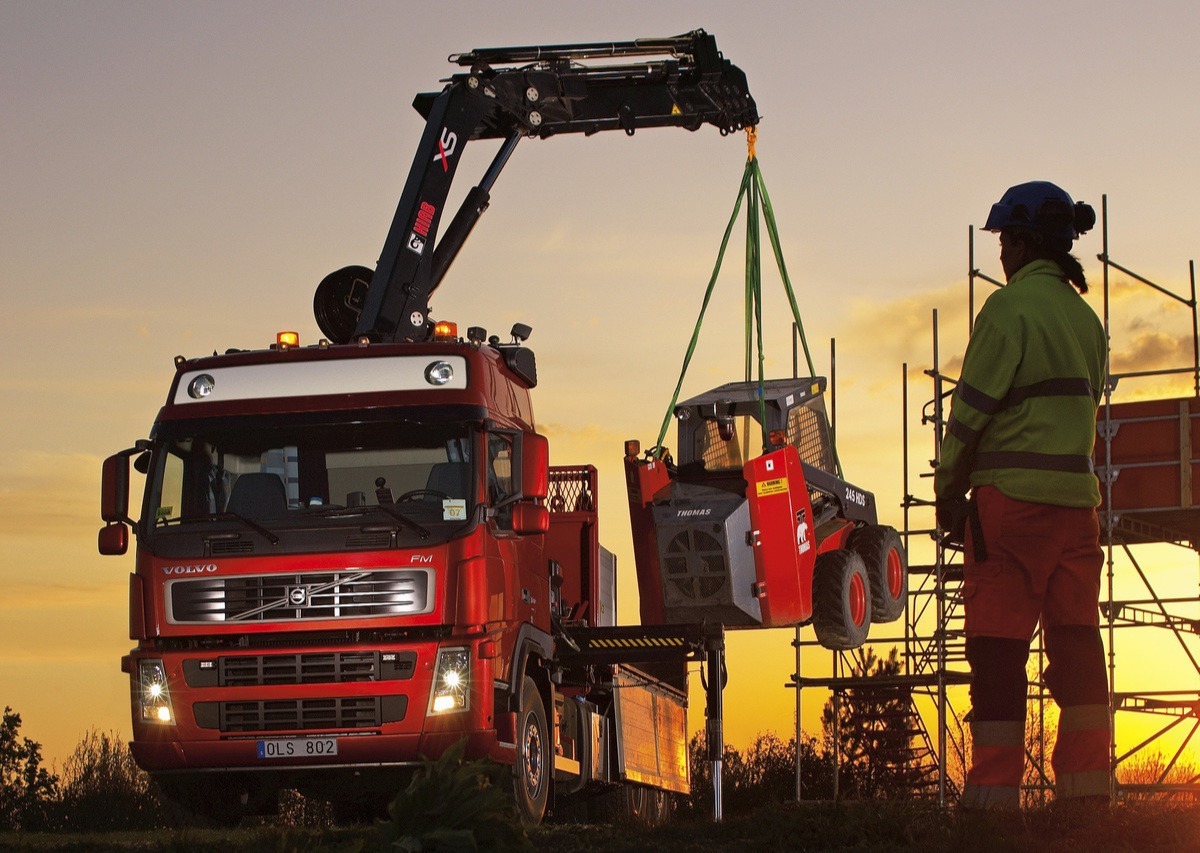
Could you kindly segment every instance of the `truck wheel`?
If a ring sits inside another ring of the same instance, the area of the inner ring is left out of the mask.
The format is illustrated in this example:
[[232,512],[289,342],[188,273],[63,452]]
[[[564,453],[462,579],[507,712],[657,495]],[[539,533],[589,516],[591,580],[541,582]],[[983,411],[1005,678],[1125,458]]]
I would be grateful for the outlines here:
[[517,722],[517,752],[514,770],[514,790],[519,816],[523,822],[533,825],[539,824],[545,813],[549,794],[552,769],[548,725],[543,700],[533,679],[526,676],[522,685],[520,707]]
[[640,785],[623,784],[618,787],[595,794],[591,800],[590,817],[595,822],[617,825],[628,824],[651,828],[664,825],[669,822],[671,814],[670,795],[664,791]]
[[871,613],[872,621],[884,623],[895,621],[904,615],[908,586],[908,571],[906,555],[900,535],[893,527],[878,525],[869,525],[856,531],[850,536],[847,547],[861,557],[866,567],[871,589]]
[[866,567],[861,557],[853,551],[839,549],[817,556],[813,578],[813,624],[817,638],[822,646],[835,650],[851,650],[859,647],[866,640],[871,621],[871,592]]

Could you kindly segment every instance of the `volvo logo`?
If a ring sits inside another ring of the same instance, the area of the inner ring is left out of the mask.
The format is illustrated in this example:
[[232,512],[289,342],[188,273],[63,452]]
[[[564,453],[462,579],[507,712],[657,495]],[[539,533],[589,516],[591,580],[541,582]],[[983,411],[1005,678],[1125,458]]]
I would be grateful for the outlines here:
[[308,588],[304,586],[297,586],[289,589],[288,594],[288,601],[290,605],[297,607],[302,607],[307,605],[309,601],[309,597]]
[[162,569],[165,575],[188,575],[209,573],[213,573],[217,572],[218,568],[217,564],[210,563],[210,564],[164,566]]

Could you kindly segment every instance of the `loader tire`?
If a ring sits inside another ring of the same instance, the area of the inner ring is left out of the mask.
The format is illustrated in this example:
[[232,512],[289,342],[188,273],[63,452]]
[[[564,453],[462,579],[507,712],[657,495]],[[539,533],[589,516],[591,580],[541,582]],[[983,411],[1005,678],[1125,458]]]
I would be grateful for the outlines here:
[[871,624],[871,587],[864,561],[855,551],[840,549],[818,555],[813,576],[813,626],[818,640],[822,646],[834,650],[849,650],[857,648],[865,641]]
[[553,769],[551,750],[550,734],[543,700],[534,680],[526,675],[522,686],[517,726],[516,764],[513,769],[514,792],[519,817],[525,824],[536,825],[541,822],[546,812]]
[[871,617],[873,622],[886,623],[895,621],[904,615],[908,589],[908,571],[906,554],[900,535],[893,527],[880,525],[869,525],[856,531],[850,536],[847,547],[861,557],[866,567],[871,589]]

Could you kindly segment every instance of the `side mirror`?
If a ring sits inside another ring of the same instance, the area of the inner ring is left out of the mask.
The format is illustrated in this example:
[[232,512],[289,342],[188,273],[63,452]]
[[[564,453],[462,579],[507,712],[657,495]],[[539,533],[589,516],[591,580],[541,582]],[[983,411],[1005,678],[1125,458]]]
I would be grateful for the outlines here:
[[100,554],[117,556],[124,555],[128,549],[128,526],[122,522],[116,522],[107,525],[99,530],[97,546]]
[[534,433],[524,433],[521,438],[521,493],[523,498],[536,500],[545,499],[549,491],[549,450],[547,437]]
[[97,546],[102,555],[123,555],[128,551],[129,525],[135,524],[129,516],[129,460],[131,456],[138,455],[135,466],[144,473],[147,465],[150,442],[140,439],[133,447],[108,457],[103,463],[101,490],[101,518],[107,525],[99,530]]
[[549,511],[547,507],[529,502],[520,502],[514,505],[512,522],[514,532],[521,535],[535,535],[544,534],[548,531],[550,522]]
[[102,472],[101,517],[108,524],[119,522],[129,523],[128,513],[129,499],[129,452],[122,452],[109,457],[104,461]]

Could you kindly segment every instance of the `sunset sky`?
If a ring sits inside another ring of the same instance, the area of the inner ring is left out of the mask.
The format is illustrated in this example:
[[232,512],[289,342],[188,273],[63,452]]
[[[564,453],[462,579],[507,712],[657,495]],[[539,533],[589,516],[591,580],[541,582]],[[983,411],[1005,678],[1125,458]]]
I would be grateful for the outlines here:
[[[966,337],[967,235],[1010,184],[1049,179],[1096,206],[1108,194],[1112,258],[1181,294],[1188,290],[1188,261],[1200,251],[1200,172],[1197,168],[1200,6],[1190,2],[935,2],[360,2],[0,2],[0,435],[0,701],[23,714],[22,734],[42,743],[47,760],[61,762],[90,727],[129,734],[128,686],[118,661],[128,649],[126,599],[133,559],[98,556],[100,461],[146,436],[173,374],[172,357],[267,344],[285,327],[313,343],[312,289],[327,272],[348,264],[375,264],[423,124],[410,102],[456,69],[446,55],[485,46],[633,39],[706,29],[747,76],[762,117],[758,151],[819,374],[829,371],[830,338],[836,338],[839,453],[848,479],[876,492],[884,522],[902,525],[901,376],[909,364],[912,491],[927,498],[933,444],[918,415],[932,388],[920,373],[932,362],[931,311],[940,309],[942,367],[953,374]],[[535,407],[555,464],[591,462],[601,467],[601,539],[619,556],[622,622],[636,620],[636,591],[620,460],[624,438],[656,439],[743,171],[746,141],[705,128],[523,141],[492,193],[492,205],[433,302],[434,316],[505,333],[515,320],[530,324],[540,372]],[[735,746],[766,730],[791,732],[795,696],[783,686],[794,669],[790,630],[732,637],[726,730]],[[1190,314],[1118,277],[1113,290],[1113,358],[1118,371],[1191,364]],[[742,378],[741,246],[732,247],[684,394]],[[1174,637],[1118,636],[1119,689],[1192,689],[1197,680]],[[1161,595],[1196,596],[1196,556],[1178,549],[1146,550],[1144,564]],[[766,276],[769,374],[791,375],[790,318],[777,279]],[[490,142],[467,147],[453,198],[461,197],[493,155]],[[1099,228],[1077,244],[1100,308]],[[1150,380],[1121,387],[1124,395],[1175,396],[1192,388]],[[995,236],[977,234],[976,265],[1000,277]],[[1117,718],[1119,742],[1140,741],[1144,723]],[[1135,574],[1119,562],[1119,593],[1140,597]],[[827,654],[812,650],[805,672],[827,666]]]

